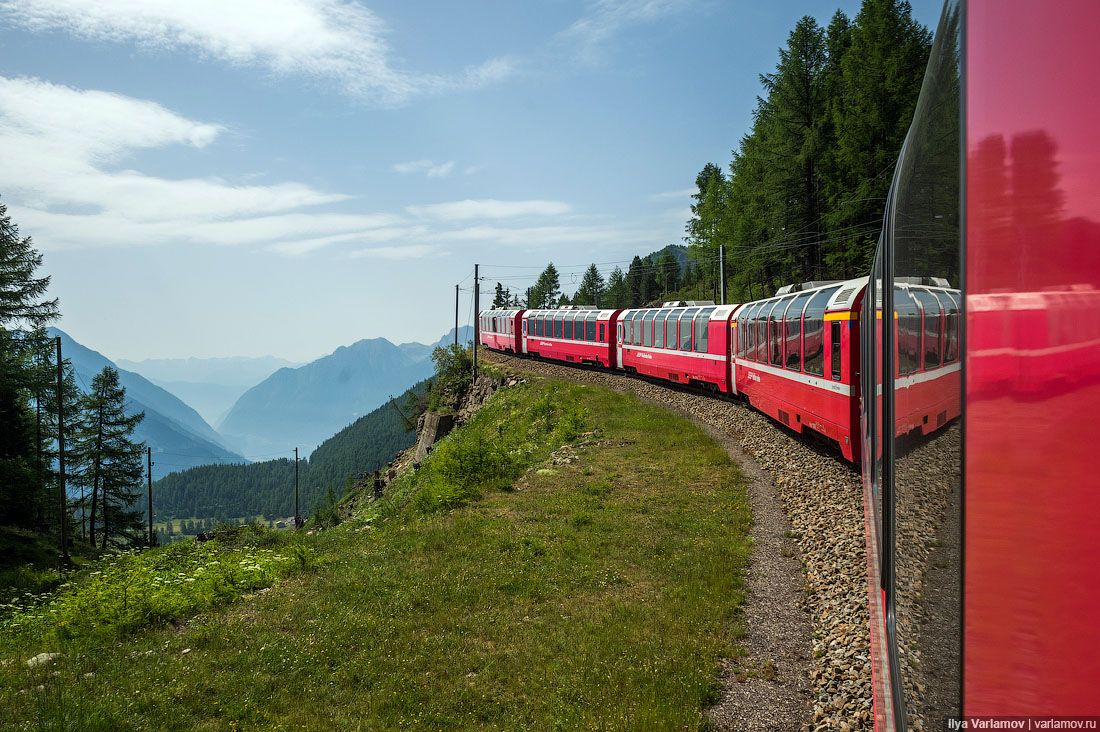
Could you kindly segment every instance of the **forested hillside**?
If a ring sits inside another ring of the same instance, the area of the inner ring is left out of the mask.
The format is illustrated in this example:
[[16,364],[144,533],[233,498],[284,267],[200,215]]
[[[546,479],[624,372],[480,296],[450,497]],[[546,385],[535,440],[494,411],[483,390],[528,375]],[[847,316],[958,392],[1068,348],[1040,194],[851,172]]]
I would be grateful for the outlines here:
[[[171,474],[157,481],[153,486],[155,514],[158,520],[178,518],[221,518],[261,515],[272,517],[288,517],[294,514],[294,461],[292,457],[241,465],[207,465]],[[371,472],[383,466],[398,452],[410,446],[416,437],[393,404],[386,403],[348,426],[321,444],[308,458],[300,460],[298,468],[301,512],[308,516],[330,486],[340,495],[349,477]],[[429,381],[421,381],[396,401],[403,406],[411,395],[422,396],[428,387]],[[137,507],[144,511],[147,504],[143,496]]]
[[[844,279],[865,275],[870,267],[892,174],[915,108],[932,39],[931,32],[912,18],[910,3],[899,0],[865,0],[854,20],[838,9],[825,28],[809,15],[797,21],[773,71],[760,74],[761,95],[756,97],[751,132],[732,142],[733,156],[727,167],[708,161],[696,176],[691,218],[685,224],[686,264],[675,245],[644,257],[635,256],[625,271],[617,265],[605,278],[594,264],[589,267],[572,297],[562,292],[558,269],[551,263],[527,291],[511,292],[497,284],[497,300],[535,308],[567,304],[636,307],[672,299],[719,299],[719,247],[725,246],[726,302],[742,302],[770,295],[783,284],[813,280]],[[957,125],[943,130],[942,150],[956,150],[959,144]],[[957,193],[938,191],[945,199],[957,200]],[[958,83],[958,78],[939,82]]]

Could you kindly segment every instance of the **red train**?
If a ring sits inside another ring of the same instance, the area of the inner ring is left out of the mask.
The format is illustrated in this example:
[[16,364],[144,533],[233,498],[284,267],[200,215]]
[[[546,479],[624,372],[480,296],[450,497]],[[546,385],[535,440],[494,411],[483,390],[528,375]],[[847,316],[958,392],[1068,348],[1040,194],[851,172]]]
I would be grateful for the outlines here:
[[[861,465],[864,485],[870,622],[876,730],[978,729],[992,718],[1012,717],[1026,728],[1100,728],[1100,472],[1093,451],[1100,442],[1100,149],[1096,139],[1100,91],[1093,80],[1100,61],[1100,3],[1066,0],[1055,7],[1018,0],[948,0],[941,18],[918,104],[891,186],[871,276],[840,283],[808,283],[744,305],[680,304],[634,310],[497,311],[482,314],[480,342],[492,348],[630,371],[740,397],[797,432],[811,430],[837,442],[844,457]],[[1054,717],[1093,717],[1047,724]]]

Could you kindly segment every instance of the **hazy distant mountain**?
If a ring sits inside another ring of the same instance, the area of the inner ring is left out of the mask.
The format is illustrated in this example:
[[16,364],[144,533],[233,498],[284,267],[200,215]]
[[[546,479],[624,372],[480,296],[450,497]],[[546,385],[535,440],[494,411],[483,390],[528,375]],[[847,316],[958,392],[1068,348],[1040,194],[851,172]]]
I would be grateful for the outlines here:
[[139,373],[151,381],[174,394],[196,410],[210,425],[219,423],[242,394],[280,368],[297,366],[301,364],[270,356],[252,358],[248,357],[166,359],[148,359],[140,361],[119,360],[118,364],[122,367]]
[[[455,329],[453,328],[436,342],[429,345],[414,342],[404,343],[397,346],[401,351],[414,360],[428,359],[436,346],[452,346],[455,341]],[[458,344],[465,345],[473,340],[474,330],[473,326],[466,325],[458,328]]]
[[[298,368],[283,368],[244,393],[219,425],[219,432],[249,455],[254,457],[291,453],[296,445],[305,457],[319,444],[362,416],[382,405],[390,395],[396,396],[434,372],[429,356],[435,345],[413,344],[395,345],[382,337],[360,341]],[[460,338],[472,339],[472,329],[467,326],[460,332]],[[453,343],[453,330],[436,344]]]
[[117,360],[118,366],[139,373],[152,381],[202,383],[249,387],[255,385],[280,368],[298,366],[302,364],[271,356],[255,357],[191,358],[179,359],[147,359],[140,361]]
[[[119,367],[120,382],[126,389],[126,412],[130,414],[145,411],[145,418],[135,431],[135,439],[146,442],[153,449],[154,478],[189,467],[218,462],[242,461],[241,456],[230,450],[221,436],[194,410],[177,397],[138,374]],[[48,328],[49,335],[62,337],[63,357],[71,363],[77,376],[77,384],[85,391],[89,391],[93,377],[108,365],[118,367],[103,355],[76,342],[64,332],[54,328]]]

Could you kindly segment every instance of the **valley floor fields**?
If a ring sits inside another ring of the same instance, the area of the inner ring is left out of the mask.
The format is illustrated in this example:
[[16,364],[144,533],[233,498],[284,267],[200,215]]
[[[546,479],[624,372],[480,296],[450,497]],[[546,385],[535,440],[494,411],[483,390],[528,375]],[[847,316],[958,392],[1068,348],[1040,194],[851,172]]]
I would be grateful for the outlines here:
[[[87,730],[697,730],[711,725],[704,712],[718,700],[720,663],[737,657],[750,519],[743,477],[725,451],[689,421],[624,394],[597,387],[531,378],[492,397],[467,426],[440,442],[420,470],[395,480],[385,501],[360,505],[352,519],[314,536],[278,534],[270,556],[289,557],[270,589],[239,585],[243,597],[131,631],[104,615],[100,626],[68,631],[45,622],[25,631],[6,633],[4,609],[0,607],[0,728]],[[43,651],[62,655],[30,668],[25,660]]]

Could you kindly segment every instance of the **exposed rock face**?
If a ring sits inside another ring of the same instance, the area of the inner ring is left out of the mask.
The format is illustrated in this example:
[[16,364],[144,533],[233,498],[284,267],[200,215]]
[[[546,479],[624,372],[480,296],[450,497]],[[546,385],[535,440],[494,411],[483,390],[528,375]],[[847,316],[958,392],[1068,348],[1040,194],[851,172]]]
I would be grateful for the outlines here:
[[419,418],[417,427],[418,437],[415,454],[418,460],[424,457],[434,443],[450,432],[454,425],[454,415],[440,414],[432,412],[426,412]]

